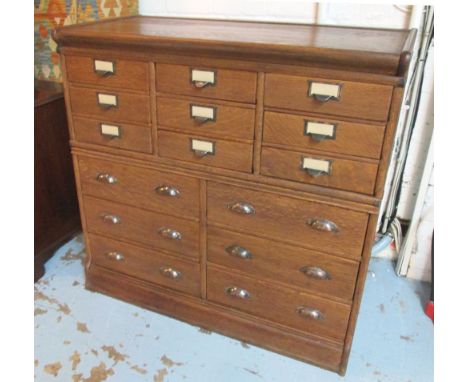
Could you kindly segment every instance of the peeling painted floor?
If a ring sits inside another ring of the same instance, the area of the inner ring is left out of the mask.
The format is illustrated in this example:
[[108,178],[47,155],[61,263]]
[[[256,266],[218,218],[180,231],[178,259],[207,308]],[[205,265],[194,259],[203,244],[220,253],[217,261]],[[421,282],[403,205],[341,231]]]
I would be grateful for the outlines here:
[[362,382],[366,381],[387,382],[429,382],[433,380],[433,324],[423,313],[423,305],[429,295],[429,285],[396,277],[390,262],[385,259],[374,259],[371,263],[346,378],[318,368],[178,321],[84,289],[84,275],[82,261],[84,256],[82,240],[80,235],[57,251],[46,265],[46,274],[35,286],[35,381],[110,382],[177,382],[181,381],[200,382],[251,382],[261,381]]

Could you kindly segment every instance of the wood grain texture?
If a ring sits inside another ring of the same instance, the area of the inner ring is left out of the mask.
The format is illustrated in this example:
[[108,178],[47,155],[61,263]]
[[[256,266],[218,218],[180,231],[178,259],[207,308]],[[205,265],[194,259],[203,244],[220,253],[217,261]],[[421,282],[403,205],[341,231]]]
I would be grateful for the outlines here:
[[[344,159],[318,152],[313,153],[299,152],[267,147],[262,147],[261,174],[263,175],[286,179],[300,182],[313,184],[372,195],[374,191],[375,180],[378,168],[378,164],[361,161]],[[312,176],[302,169],[302,164],[303,158],[311,158],[321,160],[331,161],[331,171],[329,175]]]
[[[265,105],[268,106],[328,115],[352,117],[378,121],[386,121],[390,104],[392,91],[392,87],[380,85],[343,81],[336,81],[332,79],[325,80],[314,78],[293,76],[281,74],[267,74],[265,86]],[[332,100],[326,102],[322,102],[308,96],[309,88],[309,81],[313,81],[341,86],[340,99],[336,101]]]
[[[150,107],[149,96],[145,95],[126,92],[118,90],[114,91],[102,90],[98,88],[93,89],[81,87],[70,86],[70,95],[71,111],[74,113],[96,118],[102,120],[117,122],[130,122],[145,124],[149,125],[151,121],[150,118]],[[118,107],[105,109],[100,106],[97,99],[99,93],[116,95],[118,100]]]
[[[111,123],[101,120],[79,117],[74,117],[74,123],[75,139],[83,142],[116,148],[124,150],[128,150],[151,154],[153,149],[151,129],[147,126],[136,125],[111,122]],[[100,125],[104,123],[119,126],[120,132],[120,137],[110,137],[102,134]]]
[[[235,70],[220,69],[216,67],[204,66],[189,66],[165,64],[156,64],[157,81],[157,91],[175,94],[179,94],[234,101],[249,103],[255,103],[256,81],[256,73],[252,72]],[[198,88],[193,85],[191,81],[191,73],[192,69],[214,71],[216,80],[215,84],[206,86],[202,88]]]
[[[320,298],[263,280],[257,277],[253,278],[242,276],[223,268],[208,264],[208,300],[241,310],[306,332],[341,340],[345,337],[350,308],[348,305]],[[301,316],[296,310],[301,307],[319,310],[323,317],[317,320]],[[235,287],[249,292],[249,297],[245,299],[229,295],[225,289]]]
[[[237,233],[216,227],[208,227],[208,261],[222,266],[229,269],[241,272],[253,278],[260,278],[282,283],[291,287],[299,288],[305,292],[333,297],[348,302],[352,301],[359,263],[339,258],[335,256],[277,242],[270,239],[264,239],[244,234]],[[319,268],[328,273],[329,279],[322,279],[306,276],[300,269],[306,266]],[[228,249],[233,246],[239,246],[250,252],[252,256],[249,260],[232,255]]]
[[[349,258],[359,259],[367,225],[368,215],[364,213],[360,213],[329,206],[325,204],[310,202],[259,191],[255,191],[213,182],[208,182],[207,194],[208,198],[208,224],[215,223],[234,230],[246,233],[253,233],[266,238],[273,237],[286,243],[316,250],[320,250]],[[318,231],[306,224],[309,219],[330,220],[338,226],[339,233]],[[251,215],[240,214],[232,211],[229,206],[237,202],[250,204],[255,210],[255,214]]]
[[[84,195],[83,199],[83,203],[89,232],[153,248],[157,248],[175,253],[198,260],[199,256],[199,226],[196,222],[144,210]],[[163,229],[168,229],[175,230],[180,233],[182,239],[178,240],[162,236],[160,232]],[[105,220],[104,216],[116,216],[120,221],[117,225]]]
[[[191,261],[178,258],[157,250],[150,250],[128,244],[115,240],[90,234],[90,250],[92,258],[91,265],[95,264],[124,274],[172,289],[187,293],[196,296],[200,296],[200,276],[198,263]],[[174,279],[163,275],[161,268],[165,269],[170,268],[180,273],[179,277]],[[109,255],[109,253],[118,253],[124,257],[119,262]]]
[[[199,164],[249,173],[252,173],[252,165],[253,145],[249,144],[211,138],[196,134],[187,135],[160,130],[158,133],[159,155],[164,158],[176,159],[187,162],[193,162]],[[213,142],[215,149],[214,154],[210,154],[203,157],[197,156],[191,148],[191,139]]]
[[[320,151],[353,155],[376,159],[380,159],[381,149],[385,131],[385,125],[381,124],[370,124],[356,123],[308,115],[299,115],[267,111],[264,116],[263,142],[283,145],[295,149]],[[319,123],[335,125],[335,137],[332,139],[326,139],[318,141],[305,134],[305,125],[307,121]]]
[[[147,93],[149,89],[149,80],[148,65],[146,62],[125,60],[115,60],[104,55],[94,55],[89,57],[81,56],[67,56],[66,66],[67,65],[68,82],[77,83],[83,83],[92,85],[98,87],[102,86],[119,89],[128,89]],[[95,60],[100,60],[113,62],[114,72],[107,76],[100,76],[95,70]]]
[[[94,160],[86,158],[79,158],[79,165],[82,188],[84,194],[122,203],[162,213],[189,219],[197,220],[199,216],[199,183],[198,179],[192,177],[176,175],[172,173],[150,170],[134,166],[120,164],[110,161]],[[156,189],[161,186],[168,186],[174,188],[178,191],[178,195],[174,197],[156,192]],[[117,182],[112,184],[98,180],[98,176],[104,173],[115,178]]]
[[[255,110],[247,108],[229,106],[194,98],[187,100],[163,97],[157,97],[157,103],[158,123],[161,129],[201,135],[218,138],[228,138],[248,140],[253,141],[254,128]],[[215,120],[202,123],[191,117],[191,105],[210,108],[214,110],[215,116]]]

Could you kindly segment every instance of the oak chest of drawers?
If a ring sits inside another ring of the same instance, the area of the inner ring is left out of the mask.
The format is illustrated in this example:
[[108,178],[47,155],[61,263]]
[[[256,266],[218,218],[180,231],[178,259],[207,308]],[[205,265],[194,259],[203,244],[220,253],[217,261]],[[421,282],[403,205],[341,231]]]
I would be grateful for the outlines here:
[[83,225],[87,248],[86,287],[206,328],[345,374],[370,254],[415,32],[282,24],[143,17],[138,16],[64,28],[54,33],[61,52],[73,156]]

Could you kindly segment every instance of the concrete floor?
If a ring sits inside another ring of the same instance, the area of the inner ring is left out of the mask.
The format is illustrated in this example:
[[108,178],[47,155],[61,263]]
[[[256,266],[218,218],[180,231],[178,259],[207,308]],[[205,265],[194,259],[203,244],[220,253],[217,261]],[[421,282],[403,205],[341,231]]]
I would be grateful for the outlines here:
[[367,381],[386,382],[433,382],[433,323],[423,314],[423,305],[429,295],[429,285],[396,277],[390,261],[383,259],[372,259],[346,378],[333,373],[178,321],[84,289],[84,278],[82,260],[84,255],[81,235],[59,249],[46,265],[46,274],[35,286],[35,381],[109,382],[176,382],[180,381],[201,382],[255,382],[260,381],[277,382],[363,382]]

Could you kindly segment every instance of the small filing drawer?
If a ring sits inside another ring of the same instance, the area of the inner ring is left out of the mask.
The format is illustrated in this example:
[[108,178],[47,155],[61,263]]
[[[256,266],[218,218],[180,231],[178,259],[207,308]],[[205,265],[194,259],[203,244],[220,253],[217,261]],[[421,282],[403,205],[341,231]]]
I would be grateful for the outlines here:
[[84,195],[83,200],[87,228],[90,232],[119,239],[126,240],[152,247],[174,252],[197,260],[199,256],[199,226],[196,222],[144,210]]
[[374,188],[378,167],[378,163],[374,163],[340,158],[320,153],[303,153],[267,147],[263,147],[261,157],[261,174],[263,175],[333,188],[373,195]]
[[79,167],[82,190],[84,194],[132,205],[162,213],[186,218],[199,219],[199,180],[191,177],[117,163],[110,161],[93,159],[81,157],[79,161]]
[[323,203],[308,201],[285,196],[212,182],[208,182],[207,194],[208,202],[208,224],[215,223],[236,231],[259,235],[268,238],[272,238],[294,245],[335,254],[349,258],[360,259],[368,218],[368,214],[330,205]]
[[257,74],[253,72],[205,67],[164,64],[156,64],[156,87],[158,92],[196,96],[249,103],[256,103],[256,88]]
[[332,115],[352,117],[386,122],[391,101],[393,88],[391,86],[335,80],[330,80],[268,73],[266,77],[265,88],[265,105],[267,106]]
[[224,270],[208,265],[207,284],[207,294],[208,300],[244,311],[309,333],[328,337],[343,341],[346,332],[350,310],[350,306],[301,292],[256,278],[245,277],[230,271]]
[[254,129],[255,109],[229,106],[213,103],[201,102],[195,99],[189,100],[184,100],[172,98],[158,97],[157,101],[158,103],[158,124],[160,128],[193,133],[197,134],[222,138],[233,138],[249,140],[253,140]]
[[188,135],[164,131],[158,131],[158,143],[159,155],[164,158],[176,159],[188,162],[216,167],[249,173],[252,173],[252,165],[253,145],[251,144],[228,141],[226,140],[201,137],[197,135]]
[[359,266],[359,262],[340,258],[326,254],[244,234],[235,233],[228,230],[208,226],[207,257],[209,262],[218,264],[232,270],[236,270],[255,278],[263,278],[291,285],[313,293],[318,293],[349,301],[353,298],[355,283]]
[[377,159],[380,159],[381,151],[385,129],[385,125],[381,124],[366,124],[327,119],[302,115],[297,115],[274,112],[265,112],[264,117],[263,142],[288,146],[301,150],[310,149]]
[[71,86],[70,93],[71,111],[74,113],[94,117],[101,120],[120,122],[130,122],[146,124],[150,124],[150,107],[149,96],[121,91],[113,91]]
[[145,62],[114,59],[99,57],[73,56],[66,56],[66,63],[67,75],[70,82],[89,84],[101,87],[101,86],[147,92],[149,89],[149,64]]
[[138,247],[115,240],[91,234],[89,236],[91,259],[91,263],[153,283],[196,296],[200,296],[200,279],[199,264],[194,261],[184,260],[156,251],[149,250]]
[[96,144],[107,147],[145,153],[152,153],[152,145],[151,128],[146,126],[136,125],[95,120],[86,118],[74,117],[73,120],[74,132],[76,140],[86,143]]

